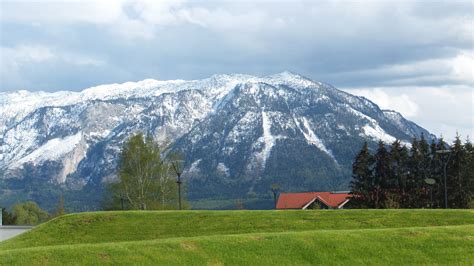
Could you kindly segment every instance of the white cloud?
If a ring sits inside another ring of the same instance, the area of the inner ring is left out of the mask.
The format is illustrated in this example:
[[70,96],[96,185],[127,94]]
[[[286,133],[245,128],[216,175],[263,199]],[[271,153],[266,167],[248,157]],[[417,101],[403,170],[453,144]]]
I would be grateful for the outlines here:
[[380,108],[384,109],[388,109],[395,110],[399,112],[404,116],[408,118],[415,117],[418,115],[419,107],[416,103],[412,101],[408,95],[404,93],[400,94],[390,95],[387,91],[382,88],[373,88],[369,89],[351,89],[346,91],[356,95],[363,96],[374,102],[378,104]]
[[57,49],[39,45],[19,45],[15,47],[0,47],[0,54],[1,60],[0,65],[5,69],[17,70],[25,66],[29,66],[46,62],[59,60],[69,64],[80,65],[93,65],[97,66],[106,63],[103,61],[98,59],[83,55],[60,51],[57,51]]
[[444,58],[433,58],[414,61],[403,63],[385,65],[380,67],[374,68],[335,73],[331,75],[336,76],[363,77],[369,80],[376,79],[380,79],[379,83],[388,86],[408,86],[416,84],[451,83],[466,85],[474,85],[474,54],[472,51],[460,50],[455,56]]
[[56,56],[46,47],[35,45],[30,46],[26,45],[20,45],[14,48],[4,47],[0,47],[1,62],[2,68],[8,68],[17,69],[21,67],[26,64],[35,63],[39,63],[50,60],[53,60]]
[[453,140],[458,131],[464,138],[468,136],[474,139],[474,86],[459,86],[447,86],[431,87],[423,86],[385,87],[380,87],[356,89],[344,89],[350,93],[366,97],[377,104],[384,109],[392,109],[398,111],[407,118],[417,123],[431,132],[439,136],[441,135],[449,140]]
[[455,78],[460,79],[458,80],[467,82],[471,83],[474,83],[474,54],[471,50],[471,52],[463,52],[458,55],[453,59],[451,61],[452,74],[453,74]]
[[122,0],[103,0],[97,1],[87,0],[83,1],[73,0],[47,1],[33,0],[28,0],[8,1],[1,2],[2,10],[2,15],[1,20],[8,22],[45,23],[92,23],[96,24],[109,23],[114,21],[121,15],[123,2]]

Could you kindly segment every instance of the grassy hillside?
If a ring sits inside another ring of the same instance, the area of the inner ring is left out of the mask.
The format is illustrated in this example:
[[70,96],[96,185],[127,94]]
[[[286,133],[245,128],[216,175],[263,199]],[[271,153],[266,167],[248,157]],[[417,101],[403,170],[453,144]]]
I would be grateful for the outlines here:
[[474,211],[466,210],[343,210],[339,211],[224,211],[112,212],[73,214],[50,221],[16,238],[0,243],[0,264],[64,264],[118,262],[152,263],[243,264],[282,263],[286,264],[343,263],[462,263],[469,264],[474,261]]

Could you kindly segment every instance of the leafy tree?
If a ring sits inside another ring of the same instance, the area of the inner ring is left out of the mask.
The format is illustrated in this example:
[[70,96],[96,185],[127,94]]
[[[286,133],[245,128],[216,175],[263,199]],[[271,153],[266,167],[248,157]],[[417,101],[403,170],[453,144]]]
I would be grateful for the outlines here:
[[172,177],[172,168],[170,163],[162,158],[160,148],[153,140],[150,136],[145,137],[140,133],[129,138],[123,147],[120,159],[119,166],[118,182],[111,184],[108,188],[114,192],[114,201],[126,199],[127,204],[127,208],[144,210],[149,209],[161,209],[170,208],[172,200],[175,200],[176,185]]
[[12,209],[12,213],[15,218],[15,224],[20,225],[35,225],[42,222],[46,221],[48,217],[48,213],[40,208],[35,202],[31,201],[26,201],[28,202],[21,203],[14,205]]
[[15,218],[13,214],[9,212],[8,211],[6,208],[1,208],[2,214],[2,224],[5,225],[14,225],[15,223]]
[[356,157],[354,162],[352,166],[353,171],[351,185],[351,192],[354,196],[353,203],[354,201],[354,206],[361,207],[372,208],[374,207],[372,199],[372,192],[374,188],[373,175],[372,169],[374,161],[373,157],[370,153],[367,142],[365,142],[361,150]]

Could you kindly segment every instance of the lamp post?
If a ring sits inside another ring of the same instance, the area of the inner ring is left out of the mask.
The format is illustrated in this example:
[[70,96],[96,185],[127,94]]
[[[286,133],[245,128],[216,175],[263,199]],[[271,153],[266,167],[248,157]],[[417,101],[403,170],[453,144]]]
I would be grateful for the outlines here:
[[429,185],[430,191],[430,208],[433,208],[433,185],[436,184],[436,180],[431,178],[427,178],[423,180],[425,181],[425,183]]
[[443,160],[443,164],[444,180],[444,187],[445,205],[445,209],[449,208],[448,207],[447,187],[447,165],[451,156],[451,151],[449,150],[439,150],[435,152],[442,155],[449,154],[446,160]]
[[183,209],[182,208],[181,199],[181,188],[182,180],[181,182],[182,167],[183,161],[181,160],[176,160],[172,162],[172,164],[173,168],[177,176],[177,182],[176,182],[178,185],[178,195],[179,203],[178,201],[179,210]]

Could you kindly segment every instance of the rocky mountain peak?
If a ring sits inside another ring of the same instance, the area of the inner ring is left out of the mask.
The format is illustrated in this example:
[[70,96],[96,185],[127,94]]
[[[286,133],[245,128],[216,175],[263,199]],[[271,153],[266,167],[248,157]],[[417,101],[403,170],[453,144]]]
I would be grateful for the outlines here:
[[114,180],[121,146],[128,137],[137,132],[151,134],[158,142],[173,142],[172,148],[185,156],[185,176],[191,199],[222,197],[229,198],[242,197],[248,194],[265,195],[271,182],[279,182],[283,190],[326,190],[347,189],[353,157],[366,139],[373,147],[379,139],[388,142],[398,139],[407,142],[422,134],[430,138],[430,133],[395,112],[383,110],[367,99],[351,95],[326,84],[289,72],[260,77],[239,74],[217,75],[201,80],[180,80],[162,81],[151,79],[141,81],[97,86],[78,92],[22,92],[0,93],[0,169],[7,186],[21,188],[16,192],[31,194],[32,184],[42,183],[38,188],[58,184],[63,189],[88,194],[101,188],[104,180]]

